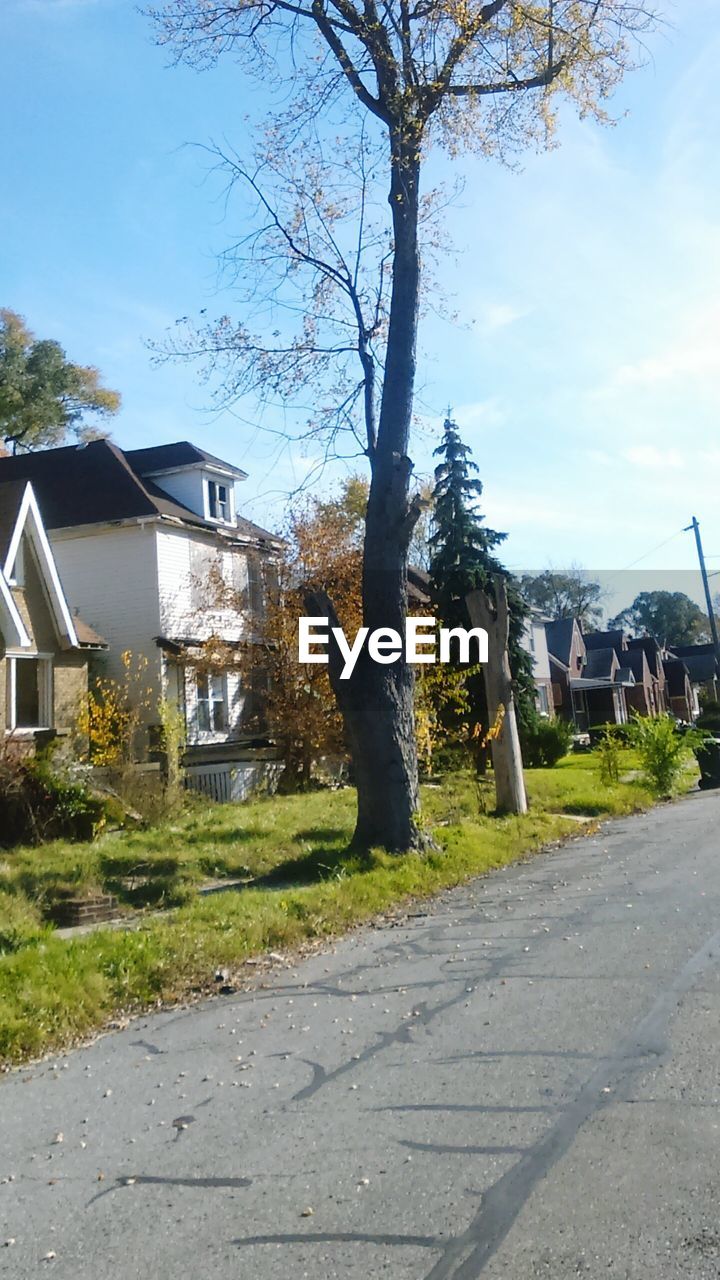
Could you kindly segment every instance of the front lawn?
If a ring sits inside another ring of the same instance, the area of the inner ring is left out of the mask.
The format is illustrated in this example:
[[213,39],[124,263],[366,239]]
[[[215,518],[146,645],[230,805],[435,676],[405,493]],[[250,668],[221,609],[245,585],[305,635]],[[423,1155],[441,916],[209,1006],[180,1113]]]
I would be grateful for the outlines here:
[[[437,852],[396,857],[379,852],[363,857],[346,852],[354,817],[354,792],[350,789],[287,797],[258,798],[240,806],[194,802],[178,820],[148,830],[108,834],[91,844],[52,843],[40,848],[22,848],[0,855],[0,1061],[14,1062],[68,1045],[117,1016],[212,988],[217,967],[233,967],[261,951],[292,949],[307,939],[328,937],[411,898],[428,895],[509,862],[579,830],[573,815],[610,816],[636,812],[652,804],[652,794],[637,781],[601,786],[594,757],[565,758],[555,769],[527,771],[531,811],[525,818],[492,817],[492,787],[464,773],[453,774],[423,788],[424,815],[438,845]],[[145,908],[135,928],[101,930],[69,939],[59,938],[44,918],[63,893],[113,892],[128,912]],[[226,892],[199,895],[201,885],[228,879],[244,882]]]

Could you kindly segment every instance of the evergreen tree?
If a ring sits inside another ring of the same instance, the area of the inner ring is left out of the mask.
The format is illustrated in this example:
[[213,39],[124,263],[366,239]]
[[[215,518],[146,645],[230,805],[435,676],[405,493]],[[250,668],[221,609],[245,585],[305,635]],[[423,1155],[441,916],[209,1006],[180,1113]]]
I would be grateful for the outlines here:
[[[478,507],[483,488],[470,448],[462,440],[457,424],[448,416],[444,424],[443,439],[433,455],[441,459],[435,470],[433,529],[430,539],[430,577],[432,598],[436,614],[442,625],[448,627],[467,626],[469,622],[465,598],[474,589],[492,590],[492,576],[501,575],[507,583],[510,613],[509,661],[516,688],[517,709],[521,726],[530,724],[536,717],[532,659],[520,644],[528,612],[514,579],[495,552],[508,535],[488,528]],[[468,668],[467,689],[471,712],[471,735],[474,740],[482,739],[487,728],[487,706],[481,668]],[[454,727],[446,723],[451,735]]]

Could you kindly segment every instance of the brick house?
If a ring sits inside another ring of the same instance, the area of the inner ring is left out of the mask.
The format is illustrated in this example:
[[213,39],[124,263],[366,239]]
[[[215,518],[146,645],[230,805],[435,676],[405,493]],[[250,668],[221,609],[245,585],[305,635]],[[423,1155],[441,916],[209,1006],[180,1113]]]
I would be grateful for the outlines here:
[[687,668],[691,683],[696,691],[698,698],[702,697],[704,700],[717,701],[720,691],[720,665],[717,660],[714,645],[709,643],[671,647],[671,655],[681,659]]
[[78,617],[71,615],[32,486],[24,480],[0,482],[0,721],[5,735],[28,744],[45,735],[69,732],[81,701],[88,688],[88,665],[91,654],[105,649],[105,641]]

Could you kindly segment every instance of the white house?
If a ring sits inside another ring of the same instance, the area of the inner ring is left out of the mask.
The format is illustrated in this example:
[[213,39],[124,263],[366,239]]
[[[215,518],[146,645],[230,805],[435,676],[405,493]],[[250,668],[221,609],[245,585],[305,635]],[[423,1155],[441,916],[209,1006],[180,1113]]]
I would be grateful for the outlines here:
[[525,625],[521,645],[532,658],[537,710],[542,717],[554,718],[554,707],[552,683],[552,677],[545,625],[545,619],[538,613],[531,611]]
[[197,760],[231,759],[260,744],[256,717],[250,715],[257,703],[231,662],[224,671],[212,673],[193,665],[193,655],[200,657],[203,643],[215,636],[231,650],[253,641],[263,609],[264,583],[280,547],[278,539],[240,515],[236,490],[247,474],[186,441],[125,452],[106,439],[85,444],[0,459],[0,480],[30,480],[37,496],[67,599],[109,643],[103,673],[120,677],[124,650],[145,660],[150,722],[157,720],[156,704],[162,695],[176,700],[184,712],[190,750]]

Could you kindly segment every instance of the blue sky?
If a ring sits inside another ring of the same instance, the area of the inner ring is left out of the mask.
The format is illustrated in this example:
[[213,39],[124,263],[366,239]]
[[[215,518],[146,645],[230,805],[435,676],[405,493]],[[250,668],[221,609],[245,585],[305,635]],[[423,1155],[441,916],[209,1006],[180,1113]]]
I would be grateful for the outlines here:
[[[716,0],[663,1],[669,27],[653,39],[648,66],[630,75],[612,104],[617,126],[607,129],[566,116],[553,152],[526,156],[518,173],[472,157],[460,161],[466,190],[446,218],[455,248],[442,265],[445,287],[462,322],[459,326],[431,316],[423,324],[418,409],[425,425],[413,451],[420,470],[428,471],[432,431],[450,403],[480,466],[488,523],[509,533],[505,558],[517,568],[580,563],[591,569],[610,570],[693,570],[695,545],[679,530],[697,513],[712,567],[720,571],[720,177],[717,158],[720,116],[715,73],[720,56],[720,20]],[[37,334],[59,339],[74,360],[96,364],[125,400],[113,434],[126,447],[188,437],[242,465],[251,475],[245,487],[248,513],[269,522],[280,517],[281,494],[301,479],[309,463],[300,453],[277,459],[275,443],[253,428],[254,406],[244,402],[236,415],[207,413],[208,393],[189,368],[152,368],[145,344],[181,316],[227,308],[217,288],[216,255],[229,236],[218,185],[199,150],[183,144],[223,137],[242,144],[253,88],[230,61],[207,73],[172,67],[130,0],[3,0],[0,15],[0,77],[5,99],[0,200],[0,301],[25,315]]]

